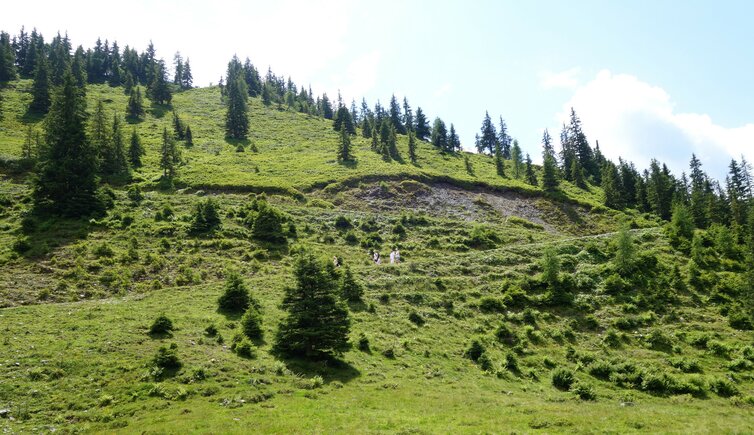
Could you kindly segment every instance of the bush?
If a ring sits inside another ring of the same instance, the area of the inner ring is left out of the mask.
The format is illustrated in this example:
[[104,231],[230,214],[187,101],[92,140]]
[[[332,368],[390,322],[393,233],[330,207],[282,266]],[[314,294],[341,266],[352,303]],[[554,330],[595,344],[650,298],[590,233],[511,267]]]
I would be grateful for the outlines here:
[[173,330],[173,325],[171,320],[163,314],[157,317],[152,324],[149,332],[152,334],[166,334]]
[[213,323],[206,328],[205,329],[205,334],[209,337],[213,337],[217,335],[218,331],[215,325]]
[[613,365],[607,361],[601,360],[592,363],[588,368],[588,373],[592,376],[596,378],[604,380],[608,380],[613,372]]
[[219,309],[224,311],[235,312],[239,312],[247,310],[250,304],[250,298],[248,290],[241,276],[236,272],[231,272],[226,279],[223,293],[218,300]]
[[106,242],[102,242],[94,248],[92,252],[95,256],[99,258],[104,257],[110,258],[114,256],[114,251]]
[[262,316],[256,307],[250,306],[241,318],[241,326],[244,333],[249,339],[259,339],[263,337],[262,324]]
[[132,185],[134,186],[130,186],[127,192],[127,196],[132,202],[137,203],[138,203],[144,199],[144,197],[140,188],[138,185]]
[[509,352],[505,354],[504,367],[508,370],[512,372],[517,372],[519,371],[519,367],[517,358],[514,353]]
[[510,346],[515,346],[519,341],[518,336],[505,324],[501,324],[495,332],[495,336],[500,343],[506,344]]
[[490,296],[486,296],[481,298],[479,302],[479,308],[482,312],[489,313],[500,313],[504,312],[506,308],[504,302],[499,298],[494,297]]
[[669,360],[669,364],[673,367],[676,368],[685,373],[701,373],[702,369],[700,364],[698,360],[686,358],[677,358]]
[[574,376],[573,372],[567,369],[563,368],[559,368],[552,372],[552,385],[557,388],[564,391],[569,391],[574,382]]
[[158,349],[158,353],[154,356],[152,361],[154,366],[163,369],[179,369],[182,365],[176,353],[177,346],[174,342],[168,347],[163,346]]
[[594,401],[597,397],[595,392],[592,386],[588,384],[579,382],[575,385],[571,391],[578,397],[582,400],[589,401]]
[[231,348],[238,356],[245,358],[255,358],[254,347],[253,343],[246,337],[244,336],[239,339],[234,338]]
[[474,339],[471,343],[468,349],[467,349],[463,355],[475,362],[477,362],[481,356],[485,353],[486,349],[484,345],[478,340]]
[[710,382],[710,390],[714,392],[718,395],[722,397],[729,397],[738,395],[739,391],[737,387],[731,382],[725,379],[720,378]]
[[358,340],[357,344],[357,348],[361,351],[365,352],[369,352],[370,350],[370,345],[368,337],[363,333],[361,333]]
[[340,282],[340,295],[346,300],[350,302],[357,302],[361,301],[364,293],[363,287],[354,277],[349,266],[345,266],[344,269],[343,275]]
[[208,197],[206,200],[198,203],[195,207],[190,228],[190,232],[195,233],[204,233],[216,230],[220,227],[221,221],[219,211],[219,205],[215,201]]
[[729,312],[728,317],[729,323],[732,328],[740,330],[750,330],[754,329],[754,324],[752,323],[752,319],[744,310],[740,309],[734,309]]
[[340,215],[336,218],[334,225],[336,229],[342,230],[346,230],[352,228],[353,226],[349,219],[344,216]]
[[413,323],[418,326],[423,326],[425,323],[425,321],[421,315],[415,311],[411,311],[409,315],[409,320]]
[[616,273],[613,273],[604,280],[603,284],[605,293],[613,295],[619,295],[625,293],[629,288],[628,284],[621,276]]

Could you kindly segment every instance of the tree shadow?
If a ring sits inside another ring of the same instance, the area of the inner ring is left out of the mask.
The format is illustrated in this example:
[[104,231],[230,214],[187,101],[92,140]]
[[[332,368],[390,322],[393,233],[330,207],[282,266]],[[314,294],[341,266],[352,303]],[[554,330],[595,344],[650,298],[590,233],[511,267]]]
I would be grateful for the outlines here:
[[164,117],[167,113],[172,112],[173,109],[172,104],[159,104],[153,102],[150,106],[150,112],[153,117],[160,119]]
[[326,383],[337,381],[345,384],[361,375],[360,371],[348,362],[335,358],[325,358],[317,360],[309,360],[290,357],[285,357],[280,355],[276,355],[287,367],[292,372],[308,377],[321,376]]
[[358,160],[354,159],[349,159],[351,160],[339,160],[339,164],[350,169],[354,169],[358,167]]
[[125,117],[126,122],[130,125],[136,125],[141,123],[144,121],[143,117],[135,116],[130,116],[130,115]]
[[246,138],[242,139],[232,138],[225,136],[225,142],[235,148],[237,152],[243,152],[247,149],[252,152],[257,152],[258,150],[255,144],[252,143],[250,139]]
[[24,114],[17,117],[19,121],[23,122],[25,124],[36,124],[40,122],[45,118],[45,114],[38,111],[34,110],[30,107],[28,107]]
[[48,254],[56,248],[70,244],[76,241],[86,239],[90,233],[97,227],[91,221],[82,219],[75,219],[55,217],[40,218],[35,216],[28,216],[22,220],[22,233],[24,237],[19,239],[14,246],[14,250],[25,258],[30,259],[42,257]]
[[369,306],[365,303],[363,299],[356,301],[347,301],[348,306],[350,311],[355,312],[363,312],[367,310]]
[[161,340],[169,338],[172,338],[173,336],[172,332],[166,331],[168,332],[148,332],[147,334],[151,339],[156,340]]

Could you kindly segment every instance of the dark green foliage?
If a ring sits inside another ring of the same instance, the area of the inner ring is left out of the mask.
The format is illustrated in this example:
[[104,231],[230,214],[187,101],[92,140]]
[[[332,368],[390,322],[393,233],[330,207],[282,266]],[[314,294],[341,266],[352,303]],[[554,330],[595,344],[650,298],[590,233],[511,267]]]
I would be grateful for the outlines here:
[[353,160],[353,157],[351,151],[351,142],[350,135],[346,128],[342,128],[340,132],[340,138],[338,146],[338,150],[337,155],[338,161],[345,162]]
[[154,102],[158,104],[170,104],[172,100],[172,92],[171,92],[167,77],[167,71],[163,60],[159,60],[152,65],[152,81],[148,82],[147,92],[147,96]]
[[355,124],[348,109],[344,105],[338,108],[333,124],[334,131],[345,131],[349,135],[356,135],[356,129]]
[[219,229],[221,225],[221,221],[219,213],[219,206],[217,202],[210,198],[207,199],[196,204],[192,218],[190,229],[191,233],[205,233]]
[[149,330],[150,334],[168,334],[174,329],[172,321],[168,317],[163,314],[157,317],[152,324]]
[[460,140],[458,135],[455,129],[453,124],[451,122],[450,129],[448,135],[448,152],[460,152],[462,148]]
[[169,346],[170,347],[161,346],[155,356],[153,357],[152,362],[154,366],[159,368],[166,369],[179,369],[182,365],[177,355],[177,345],[174,343]]
[[739,394],[739,390],[733,383],[728,380],[722,378],[718,378],[710,382],[710,390],[722,397],[730,397],[735,396]]
[[[448,136],[446,126],[444,122],[440,118],[436,118],[433,125],[431,136],[431,141],[432,145],[439,149],[443,151],[448,151]],[[418,129],[417,131],[417,137],[418,135]]]
[[163,134],[160,159],[160,167],[163,171],[163,178],[170,180],[175,176],[177,166],[180,161],[180,153],[172,137],[168,133],[166,126],[163,130]]
[[32,87],[32,100],[30,104],[29,109],[38,113],[47,113],[50,107],[51,102],[50,95],[50,77],[47,60],[45,56],[41,55],[35,67],[34,80]]
[[350,302],[356,302],[361,301],[364,293],[363,287],[355,278],[349,266],[345,265],[340,283],[340,293],[344,299]]
[[185,143],[186,147],[192,147],[194,144],[193,139],[193,135],[190,126],[187,125],[185,131]]
[[477,145],[477,151],[480,153],[487,153],[491,155],[499,152],[501,161],[503,157],[501,147],[497,137],[497,133],[488,112],[486,111],[480,133],[479,141]]
[[429,138],[431,133],[430,128],[428,121],[421,108],[417,107],[414,130],[416,137],[420,140],[425,141]]
[[129,167],[128,160],[126,156],[126,152],[125,141],[123,135],[120,117],[114,113],[112,126],[109,130],[109,136],[102,145],[100,152],[101,157],[100,172],[105,176],[116,176],[120,177],[127,176],[129,171]]
[[413,323],[418,326],[423,326],[426,322],[422,316],[417,312],[412,310],[409,315],[409,320]]
[[628,227],[622,226],[616,238],[616,251],[613,262],[618,273],[623,276],[627,276],[634,270],[636,262],[636,250],[633,243],[633,238]]
[[537,177],[533,169],[532,161],[528,153],[526,155],[524,176],[526,183],[533,186],[537,186],[538,182]]
[[475,362],[478,362],[482,355],[486,352],[486,347],[477,339],[473,339],[468,349],[465,351],[464,356],[470,359]]
[[185,125],[178,115],[175,109],[172,111],[173,117],[173,125],[174,135],[176,140],[185,140],[185,133],[186,127]]
[[557,388],[561,390],[566,391],[570,390],[575,380],[573,372],[567,369],[563,368],[559,368],[554,370],[552,374],[552,385]]
[[235,337],[231,345],[231,350],[239,356],[243,358],[255,358],[255,348],[253,344],[247,337],[243,336],[237,336],[237,340]]
[[240,321],[243,332],[250,339],[261,339],[263,335],[262,324],[262,317],[258,309],[252,304],[245,312]]
[[554,249],[550,247],[544,250],[541,262],[542,274],[541,281],[551,286],[555,286],[559,282],[560,266],[560,260]]
[[571,390],[579,399],[587,401],[592,401],[596,400],[597,396],[592,386],[582,382],[578,382]]
[[346,306],[341,301],[335,279],[334,267],[330,262],[324,265],[309,252],[302,252],[296,259],[294,267],[295,286],[286,289],[282,307],[287,311],[287,315],[280,325],[275,338],[275,349],[285,355],[309,358],[331,357],[341,354],[349,348],[348,335],[351,323]]
[[227,277],[224,286],[223,294],[218,298],[218,306],[220,310],[230,312],[244,312],[250,307],[251,300],[248,289],[243,279],[239,273],[235,272],[231,272]]
[[285,220],[284,215],[277,209],[271,206],[265,199],[261,198],[255,200],[252,204],[244,221],[247,226],[251,227],[252,235],[255,239],[278,244],[282,244],[286,243],[286,236],[282,226]]
[[417,163],[416,144],[416,137],[414,132],[413,131],[409,131],[408,144],[408,152],[410,161],[415,164]]
[[693,217],[685,204],[681,203],[676,203],[673,209],[671,220],[671,224],[669,228],[669,234],[673,245],[685,251],[687,251],[694,235],[694,224]]
[[360,351],[365,352],[369,352],[370,350],[370,343],[368,337],[363,333],[359,334],[359,338],[357,343],[357,347]]
[[495,332],[495,336],[500,343],[505,344],[509,346],[515,346],[519,341],[518,337],[512,329],[505,324],[501,324]]
[[248,94],[246,84],[241,75],[234,78],[228,77],[228,106],[225,125],[226,136],[233,139],[247,139],[249,129],[248,108],[247,102]]
[[131,119],[137,120],[143,118],[145,114],[145,111],[140,87],[137,86],[135,90],[131,90],[126,110],[126,115]]
[[34,195],[36,205],[41,209],[68,216],[83,216],[102,209],[102,204],[96,194],[97,183],[96,176],[96,154],[87,139],[85,131],[86,109],[85,102],[81,93],[75,85],[73,76],[69,73],[65,75],[63,84],[54,94],[53,101],[45,122],[45,149],[40,154],[39,174],[36,180]]
[[138,168],[142,166],[142,162],[141,157],[147,153],[142,145],[140,137],[137,133],[136,128],[134,128],[130,137],[128,152],[128,158],[130,165],[134,168]]
[[10,35],[5,32],[0,32],[0,82],[5,82],[17,79],[17,74],[15,64],[15,58],[14,51],[10,43]]
[[542,179],[542,186],[543,190],[548,191],[553,191],[557,189],[559,184],[557,172],[557,168],[556,163],[553,156],[545,152],[544,157]]
[[346,217],[342,215],[338,215],[335,220],[334,227],[339,230],[345,230],[349,229],[353,227],[353,225],[350,220]]

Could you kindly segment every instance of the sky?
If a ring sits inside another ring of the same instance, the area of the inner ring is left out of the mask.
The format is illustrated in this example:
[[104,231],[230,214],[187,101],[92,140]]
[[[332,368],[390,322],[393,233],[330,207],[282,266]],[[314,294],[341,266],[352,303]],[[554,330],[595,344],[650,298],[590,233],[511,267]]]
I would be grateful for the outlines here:
[[89,1],[38,0],[33,3],[11,2],[2,6],[0,29],[16,34],[22,25],[39,29],[48,41],[56,32],[67,32],[75,45],[92,46],[98,37],[143,50],[152,39],[159,55],[170,63],[176,50],[190,59],[196,85],[203,86],[218,82],[232,54],[250,58],[260,71],[272,70],[334,98],[339,90],[346,100],[388,103],[391,96],[407,97],[411,106],[455,125],[465,149],[471,150],[486,110],[496,120],[502,115],[513,135],[536,162],[540,160],[540,140],[546,127],[556,139],[572,106],[577,112],[592,146],[598,139],[602,152],[611,159],[628,158],[642,170],[653,156],[678,173],[687,169],[691,153],[696,153],[711,176],[722,179],[731,158],[754,160],[754,50],[753,1],[639,0],[628,2],[594,0],[550,1],[467,0],[463,1],[360,0],[204,1],[189,0],[177,1],[134,0],[117,4]]

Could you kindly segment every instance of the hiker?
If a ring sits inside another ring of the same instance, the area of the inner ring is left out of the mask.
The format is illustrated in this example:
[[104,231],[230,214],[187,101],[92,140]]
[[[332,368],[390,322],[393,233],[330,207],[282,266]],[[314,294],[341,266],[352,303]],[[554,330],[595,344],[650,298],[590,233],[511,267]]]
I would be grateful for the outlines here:
[[373,257],[374,263],[379,265],[380,263],[381,265],[381,261],[379,252],[375,251]]
[[401,260],[400,259],[400,253],[398,249],[396,247],[395,252],[395,260],[396,264],[400,264]]
[[393,249],[390,254],[390,264],[394,264],[395,262],[395,249]]
[[333,263],[336,268],[339,267],[340,267],[340,262],[337,256],[333,256]]

